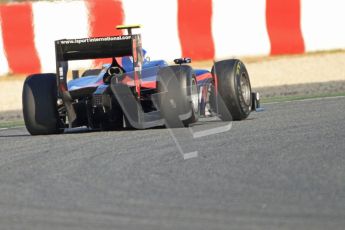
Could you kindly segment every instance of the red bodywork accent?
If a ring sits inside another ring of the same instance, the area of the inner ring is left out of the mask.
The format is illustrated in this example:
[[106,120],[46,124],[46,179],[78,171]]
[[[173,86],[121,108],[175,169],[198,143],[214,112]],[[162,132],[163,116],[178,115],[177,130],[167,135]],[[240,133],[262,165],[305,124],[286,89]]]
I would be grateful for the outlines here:
[[61,89],[58,89],[62,92],[68,91],[67,90],[67,89],[65,85],[64,84],[60,84],[59,87]]
[[212,74],[210,73],[206,73],[202,74],[198,76],[196,76],[197,81],[202,81],[208,79],[212,79]]
[[121,57],[117,57],[115,58],[117,62],[120,66],[123,66],[122,61],[123,63],[123,58]]
[[148,81],[144,82],[146,81],[141,81],[141,87],[146,88],[154,89],[158,86],[156,86],[156,81]]
[[136,43],[136,39],[133,39],[132,50],[133,48],[133,62],[137,62],[137,51],[136,53],[137,48]]
[[3,40],[5,52],[6,54],[9,66],[12,72],[17,73],[35,73],[40,72],[41,68],[41,64],[35,47],[34,40],[33,18],[32,13],[32,7],[31,3],[20,3],[22,4],[0,5],[0,21],[2,25]]
[[[140,80],[140,84],[142,88],[147,88],[154,89],[158,86],[156,86],[156,81],[146,81]],[[202,81],[208,79],[212,79],[212,74],[210,73],[207,73],[196,76],[197,81]],[[129,86],[136,86],[135,81],[131,78],[129,76],[125,76],[125,77],[122,81],[122,83],[127,84]]]
[[[145,88],[154,89],[156,88],[156,81],[145,81],[141,80],[139,81],[141,88]],[[125,76],[123,80],[121,81],[122,83],[127,85],[131,87],[135,87],[136,85],[134,79],[129,76]],[[88,87],[97,87],[103,84],[104,84],[103,79],[100,79],[100,80],[93,84],[88,85]]]
[[[136,91],[138,98],[140,98],[141,94],[140,86],[141,80],[139,82],[139,78],[136,68],[135,70],[136,65],[134,68],[134,80]],[[138,61],[137,44],[137,40],[135,39],[133,39],[132,47],[133,53],[133,63],[137,63]]]
[[133,81],[130,77],[127,76],[126,75],[122,81],[122,83],[129,85],[130,85],[130,82],[133,82],[133,86],[134,86],[134,82]]
[[[156,81],[144,81],[140,80],[140,84],[142,88],[146,88],[155,89],[156,87]],[[122,83],[127,84],[129,86],[136,86],[135,81],[133,81],[130,77],[126,76],[122,81]]]

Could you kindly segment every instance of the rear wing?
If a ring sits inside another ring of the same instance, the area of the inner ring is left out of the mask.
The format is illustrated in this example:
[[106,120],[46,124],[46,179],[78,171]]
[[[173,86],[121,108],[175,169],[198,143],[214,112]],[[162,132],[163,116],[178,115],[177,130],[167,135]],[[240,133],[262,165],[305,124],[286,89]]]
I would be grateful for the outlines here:
[[87,38],[77,39],[64,39],[55,41],[56,67],[57,81],[58,93],[66,106],[70,122],[74,120],[75,116],[73,109],[71,105],[73,101],[68,91],[67,84],[68,61],[75,60],[97,59],[102,58],[111,58],[127,56],[133,56],[133,61],[134,77],[136,88],[136,96],[140,98],[140,87],[141,71],[143,60],[143,55],[141,41],[141,34],[131,34],[131,28],[139,28],[132,26],[122,26],[117,29],[128,29],[128,35],[104,37]]
[[69,39],[59,40],[55,42],[56,52],[56,58],[57,62],[62,61],[77,60],[92,59],[114,57],[131,56],[133,52],[133,38],[129,34],[124,36],[106,37],[91,38],[75,39]]
[[102,58],[110,58],[128,56],[133,56],[133,69],[140,72],[138,77],[140,78],[141,74],[141,68],[143,60],[143,55],[141,43],[141,37],[139,33],[134,35],[127,35],[107,37],[86,38],[78,39],[64,39],[55,41],[56,64],[57,82],[60,95],[67,90],[67,83],[68,61],[75,60],[97,59]]
[[55,41],[56,63],[57,73],[59,80],[64,80],[68,70],[68,61],[75,60],[95,59],[102,58],[108,58],[128,56],[132,56],[134,63],[134,68],[140,66],[142,62],[143,58],[141,43],[141,37],[139,33],[134,35],[128,35],[108,37],[85,38],[79,39],[66,39]]

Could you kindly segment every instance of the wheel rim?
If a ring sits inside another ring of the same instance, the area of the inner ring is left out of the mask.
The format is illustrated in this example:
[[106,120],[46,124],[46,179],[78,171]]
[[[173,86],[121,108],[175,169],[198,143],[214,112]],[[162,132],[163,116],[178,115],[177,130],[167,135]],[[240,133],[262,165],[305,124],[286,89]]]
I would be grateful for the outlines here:
[[199,103],[199,98],[196,82],[194,78],[193,78],[192,82],[191,93],[191,101],[194,112],[197,112],[198,111]]
[[250,84],[248,79],[246,75],[245,74],[244,72],[241,76],[240,84],[241,86],[241,90],[242,96],[246,105],[250,105],[251,101],[251,95]]

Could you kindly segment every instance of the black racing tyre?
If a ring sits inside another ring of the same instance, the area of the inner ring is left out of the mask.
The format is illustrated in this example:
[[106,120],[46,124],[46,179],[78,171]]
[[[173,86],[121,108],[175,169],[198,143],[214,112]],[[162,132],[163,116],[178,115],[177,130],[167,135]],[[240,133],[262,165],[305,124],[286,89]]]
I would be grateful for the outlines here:
[[237,120],[241,120],[246,119],[249,115],[251,111],[252,97],[251,92],[251,88],[249,76],[245,66],[240,60],[233,59],[216,62],[212,68],[212,73],[214,77],[214,86],[210,96],[211,108],[219,115],[222,120],[226,121]]
[[99,74],[102,70],[103,69],[89,69],[84,72],[83,73],[81,76],[81,77],[94,76]]
[[157,78],[158,100],[159,107],[161,114],[165,121],[168,128],[174,128],[185,127],[197,121],[199,117],[199,97],[197,83],[193,69],[189,66],[185,65],[175,65],[160,69]]
[[28,131],[32,135],[41,135],[56,134],[61,133],[64,129],[60,129],[61,123],[58,112],[57,107],[57,93],[56,74],[36,74],[30,76],[25,80],[23,88],[22,97],[23,114],[25,125]]

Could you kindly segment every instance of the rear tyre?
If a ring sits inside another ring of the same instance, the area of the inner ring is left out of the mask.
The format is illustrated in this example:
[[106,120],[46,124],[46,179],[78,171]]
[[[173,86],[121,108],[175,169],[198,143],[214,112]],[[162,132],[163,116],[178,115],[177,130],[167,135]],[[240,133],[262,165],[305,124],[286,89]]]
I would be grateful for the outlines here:
[[158,73],[157,81],[158,97],[158,102],[162,117],[166,120],[166,125],[170,128],[175,128],[188,126],[198,120],[199,116],[199,98],[197,83],[193,69],[189,66],[179,65],[162,68]]
[[26,79],[24,83],[22,96],[23,114],[25,125],[28,131],[32,135],[39,135],[56,134],[60,133],[64,130],[59,128],[62,127],[57,108],[57,93],[56,74],[36,74],[30,76]]
[[218,114],[222,120],[226,121],[237,120],[241,120],[246,119],[249,115],[251,111],[252,97],[251,92],[251,88],[249,76],[245,66],[240,60],[234,59],[230,59],[232,60],[227,60],[216,62],[212,68],[212,73],[214,77],[214,87],[211,91],[210,99],[211,105],[212,110]]

